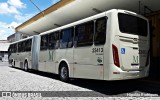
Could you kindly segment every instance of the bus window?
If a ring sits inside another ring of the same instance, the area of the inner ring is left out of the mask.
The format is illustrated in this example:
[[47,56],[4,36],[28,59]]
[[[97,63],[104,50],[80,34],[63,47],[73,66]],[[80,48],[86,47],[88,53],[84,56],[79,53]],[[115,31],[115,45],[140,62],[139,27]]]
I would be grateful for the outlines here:
[[18,45],[18,52],[19,52],[23,51],[21,50],[22,46],[22,42],[19,42]]
[[12,43],[9,47],[8,51],[11,53],[13,53],[13,47]]
[[23,41],[22,44],[21,48],[22,46],[21,50],[22,48],[22,52],[25,52],[25,48],[23,48],[27,45],[25,45],[25,41]]
[[27,40],[26,40],[25,44],[26,46],[25,51],[31,51],[31,47],[32,41],[31,39]]
[[118,15],[119,23],[119,27],[121,32],[131,34],[145,36],[147,36],[147,21],[141,18],[126,14],[120,13]]
[[47,50],[48,48],[48,35],[45,35],[41,36],[41,45],[40,49],[43,50]]
[[14,44],[13,47],[13,52],[16,53],[17,51],[17,44]]
[[50,33],[49,36],[49,49],[57,49],[59,46],[59,32],[58,31],[56,32]]
[[76,27],[75,42],[75,46],[79,47],[86,46],[91,46],[93,44],[93,40],[94,26],[94,22],[92,21],[86,23],[82,24],[81,24],[77,26]]
[[102,17],[104,18],[97,19],[95,25],[95,29],[94,42],[95,45],[103,45],[105,43],[106,39],[106,19],[107,21],[106,17]]
[[9,58],[12,52],[12,45],[10,45],[8,49],[8,58]]
[[65,29],[61,32],[60,37],[60,47],[61,49],[66,48],[71,48],[73,45],[73,36],[74,28],[67,28],[69,29]]

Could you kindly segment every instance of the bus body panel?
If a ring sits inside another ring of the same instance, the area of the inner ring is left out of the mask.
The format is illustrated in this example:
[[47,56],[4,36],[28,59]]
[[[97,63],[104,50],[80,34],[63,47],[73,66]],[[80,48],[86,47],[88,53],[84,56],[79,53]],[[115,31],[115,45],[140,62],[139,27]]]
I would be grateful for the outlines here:
[[59,68],[61,63],[64,62],[67,64],[69,71],[69,76],[72,77],[73,77],[73,49],[75,48],[69,48],[65,49],[57,49],[55,61],[56,63],[57,61],[56,66],[56,72],[59,73]]
[[[118,40],[119,39],[120,41],[119,42],[121,50],[120,51],[121,54],[120,54],[122,65],[122,69],[125,70],[140,70],[146,66],[145,64],[147,60],[147,52],[146,50],[148,49],[147,44],[147,39],[143,40],[139,38],[135,37],[132,36],[132,38],[128,37],[123,38],[125,37],[123,36],[124,37],[119,36],[115,38]],[[135,43],[134,39],[137,39],[135,40],[139,42],[136,42]]]
[[39,54],[39,65],[38,70],[41,71],[47,72],[46,63],[48,59],[48,55],[47,57],[48,51],[46,50],[42,51],[40,51]]
[[48,57],[45,65],[47,69],[45,70],[48,72],[52,73],[56,73],[55,59],[56,55],[56,50],[48,50],[46,54],[47,54]]
[[[101,79],[102,81],[103,77],[103,52],[101,52],[102,49],[103,51],[103,46],[97,46],[99,47],[93,46],[89,46],[91,47],[83,47],[75,48],[74,51],[74,77],[79,78],[97,79]],[[100,49],[100,51],[99,53],[94,53],[93,51],[94,49],[98,49],[96,50]]]

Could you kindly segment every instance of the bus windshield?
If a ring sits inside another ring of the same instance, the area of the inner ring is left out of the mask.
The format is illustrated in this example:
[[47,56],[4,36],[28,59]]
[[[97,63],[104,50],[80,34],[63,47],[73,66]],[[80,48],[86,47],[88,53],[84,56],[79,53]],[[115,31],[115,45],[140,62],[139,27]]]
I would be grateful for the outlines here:
[[134,16],[126,14],[120,13],[118,14],[119,24],[119,28],[122,33],[135,34],[133,35],[147,36],[147,21],[141,18]]

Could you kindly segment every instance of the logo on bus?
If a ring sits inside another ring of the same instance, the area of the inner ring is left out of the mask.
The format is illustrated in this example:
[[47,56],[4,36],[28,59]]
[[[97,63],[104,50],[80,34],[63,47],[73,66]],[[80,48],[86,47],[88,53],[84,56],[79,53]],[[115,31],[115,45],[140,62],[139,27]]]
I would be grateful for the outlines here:
[[102,58],[100,57],[97,58],[98,63],[102,63]]
[[133,64],[139,64],[139,56],[133,56]]

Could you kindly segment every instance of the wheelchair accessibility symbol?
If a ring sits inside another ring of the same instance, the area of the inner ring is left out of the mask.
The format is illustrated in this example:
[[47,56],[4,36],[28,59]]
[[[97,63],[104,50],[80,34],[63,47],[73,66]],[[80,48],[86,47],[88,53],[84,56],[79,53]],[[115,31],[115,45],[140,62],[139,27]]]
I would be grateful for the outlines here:
[[125,54],[125,48],[121,48],[121,54]]

